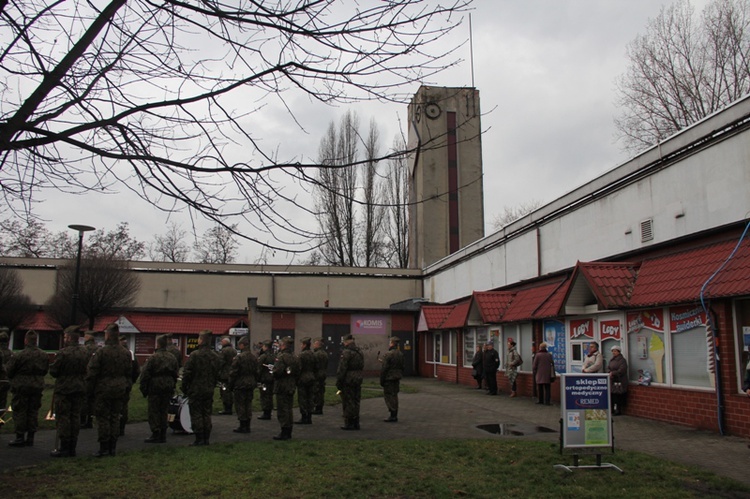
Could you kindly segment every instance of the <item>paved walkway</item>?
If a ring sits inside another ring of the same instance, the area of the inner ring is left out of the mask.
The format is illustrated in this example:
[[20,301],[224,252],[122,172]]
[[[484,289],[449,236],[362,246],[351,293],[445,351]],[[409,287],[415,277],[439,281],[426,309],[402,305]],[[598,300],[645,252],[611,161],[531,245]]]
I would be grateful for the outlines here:
[[[553,442],[559,441],[560,406],[538,406],[529,398],[510,398],[505,395],[489,396],[483,391],[460,385],[423,378],[408,378],[404,383],[419,389],[417,394],[401,394],[399,422],[391,425],[381,421],[388,414],[382,398],[363,400],[361,411],[361,430],[357,432],[339,430],[342,423],[340,406],[327,406],[323,416],[314,416],[313,425],[295,425],[293,438],[303,440],[326,439],[364,439],[375,440],[413,438],[426,439],[461,438],[530,439]],[[709,471],[750,484],[750,474],[747,470],[750,454],[746,440],[627,416],[615,417],[614,433],[616,449],[641,451],[657,457],[698,466]],[[35,447],[16,449],[6,445],[12,438],[12,429],[5,426],[0,433],[0,471],[7,472],[16,468],[53,460],[48,454],[54,447],[54,431],[42,431],[37,434]],[[253,419],[250,434],[240,435],[230,431],[238,425],[235,416],[214,416],[211,443],[267,440],[280,431],[275,418],[267,422]],[[142,442],[150,434],[146,422],[127,425],[125,436],[118,441],[118,454],[154,446]],[[95,430],[82,430],[78,448],[78,456],[88,456],[98,449]],[[167,446],[184,446],[193,441],[193,435],[168,435]],[[500,433],[490,433],[477,427],[484,425],[502,429]],[[572,463],[572,458],[561,458],[561,462]],[[616,463],[616,457],[606,459]]]

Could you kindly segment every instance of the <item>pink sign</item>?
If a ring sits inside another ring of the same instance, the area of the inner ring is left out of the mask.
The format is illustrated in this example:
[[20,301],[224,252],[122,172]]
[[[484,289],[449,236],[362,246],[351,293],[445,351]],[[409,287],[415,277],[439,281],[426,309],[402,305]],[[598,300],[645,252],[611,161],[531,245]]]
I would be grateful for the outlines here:
[[627,313],[627,329],[628,333],[639,332],[643,327],[656,331],[663,332],[665,331],[663,309],[653,309],[637,312]]
[[388,330],[388,325],[387,316],[379,315],[353,315],[351,318],[351,334],[355,335],[360,334],[387,334]]

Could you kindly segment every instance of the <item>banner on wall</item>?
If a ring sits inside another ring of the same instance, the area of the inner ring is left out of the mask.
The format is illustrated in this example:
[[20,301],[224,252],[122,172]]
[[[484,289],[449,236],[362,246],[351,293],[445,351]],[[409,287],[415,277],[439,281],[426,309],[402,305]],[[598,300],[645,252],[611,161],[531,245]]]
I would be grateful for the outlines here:
[[351,334],[355,335],[368,334],[380,334],[385,335],[388,331],[388,325],[387,316],[381,315],[353,315],[351,318]]
[[678,333],[706,325],[706,316],[705,312],[701,306],[680,306],[678,307],[670,307],[669,311],[670,323],[670,333]]
[[660,332],[665,332],[663,309],[652,309],[636,312],[631,312],[627,314],[627,329],[628,333],[634,333],[646,328]]
[[570,339],[593,339],[594,337],[593,319],[587,319],[571,320],[569,324],[570,326]]
[[563,448],[584,448],[611,447],[613,442],[612,435],[609,375],[600,373],[596,374],[583,373],[579,374],[565,374],[561,376],[561,393],[563,428]]
[[543,340],[548,346],[548,351],[553,357],[556,372],[561,373],[566,372],[566,343],[565,326],[563,322],[554,320],[548,320],[544,322],[544,335]]
[[600,322],[600,338],[602,342],[608,339],[621,340],[622,335],[621,332],[621,324],[619,320],[605,320]]

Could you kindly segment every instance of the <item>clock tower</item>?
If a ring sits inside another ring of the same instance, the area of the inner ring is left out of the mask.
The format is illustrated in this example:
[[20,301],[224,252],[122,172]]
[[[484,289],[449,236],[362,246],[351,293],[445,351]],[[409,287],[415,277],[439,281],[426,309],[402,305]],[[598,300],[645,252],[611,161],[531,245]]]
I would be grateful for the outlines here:
[[484,236],[483,191],[479,91],[473,88],[453,88],[422,86],[412,99],[408,109],[409,122],[410,176],[410,268],[424,268],[453,253]]

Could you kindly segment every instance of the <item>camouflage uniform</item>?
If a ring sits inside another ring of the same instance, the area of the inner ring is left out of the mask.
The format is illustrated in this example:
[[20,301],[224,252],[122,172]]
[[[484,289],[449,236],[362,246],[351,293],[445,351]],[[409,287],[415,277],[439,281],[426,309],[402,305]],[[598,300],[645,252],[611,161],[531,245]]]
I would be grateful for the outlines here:
[[345,425],[342,429],[350,430],[359,429],[359,420],[362,378],[363,379],[362,371],[364,367],[364,357],[361,351],[355,344],[350,334],[345,339],[345,345],[342,351],[341,357],[337,372],[337,376],[336,387],[341,391],[341,395]]
[[252,403],[259,373],[259,365],[258,360],[254,354],[249,350],[249,341],[247,341],[243,351],[235,357],[232,363],[229,374],[228,388],[233,394],[239,423],[239,427],[233,432],[242,433],[250,433],[250,420],[252,416]]
[[383,388],[385,403],[391,415],[384,421],[388,422],[396,422],[398,413],[398,395],[400,388],[400,380],[403,376],[404,362],[404,358],[402,353],[399,349],[397,339],[392,338],[390,347],[388,352],[383,356],[380,377],[380,383]]
[[151,437],[145,440],[146,443],[165,443],[168,424],[168,413],[170,401],[174,393],[178,372],[177,360],[165,347],[159,346],[148,360],[142,369],[140,383],[140,391],[148,400],[148,420],[150,429],[152,433]]
[[8,347],[9,338],[7,333],[3,331],[4,332],[0,332],[0,362],[4,367],[5,375],[0,374],[0,409],[3,409],[7,407],[7,396],[10,388],[10,384],[7,375],[7,371],[13,352]]
[[316,364],[316,369],[315,373],[316,380],[314,386],[314,407],[313,414],[322,415],[325,398],[326,383],[328,363],[328,354],[322,344],[322,340],[316,340],[320,342],[320,346],[314,349]]
[[87,372],[88,356],[85,347],[78,345],[77,334],[75,339],[61,350],[58,353],[50,367],[49,372],[56,380],[54,388],[54,401],[57,436],[60,441],[60,446],[57,451],[53,451],[53,457],[61,457],[74,456],[79,433],[81,413],[86,395],[85,377]]
[[220,393],[224,409],[220,414],[232,415],[233,397],[232,391],[226,387],[229,378],[229,374],[233,360],[237,355],[237,350],[229,344],[225,344],[221,349],[219,353],[222,360],[222,365],[220,373],[219,380],[222,384],[222,388]]
[[167,335],[168,339],[169,338],[166,350],[175,357],[176,363],[177,361],[178,371],[182,368],[183,364],[183,356],[181,350],[175,345],[171,341],[171,334]]
[[13,446],[33,445],[34,435],[38,426],[38,413],[41,406],[42,393],[44,388],[44,378],[49,369],[49,360],[47,355],[44,351],[37,347],[34,340],[34,344],[27,344],[23,350],[14,354],[7,367],[7,374],[10,381],[10,391],[12,395],[13,418],[15,423],[16,441],[9,443]]
[[120,428],[119,435],[122,436],[124,435],[125,426],[129,419],[129,403],[133,384],[136,382],[140,374],[140,366],[137,360],[133,354],[129,349],[127,345],[127,341],[123,338],[121,338],[121,345],[127,350],[131,357],[131,374],[128,380],[128,386],[126,391],[126,395],[123,402],[122,411],[120,419]]
[[261,408],[264,413],[257,418],[267,420],[271,419],[271,414],[273,409],[274,377],[271,371],[267,366],[273,366],[275,359],[275,355],[271,347],[271,341],[264,341],[261,352],[258,358],[259,366],[259,379],[261,386],[259,391]]
[[293,400],[300,368],[298,359],[290,352],[293,341],[291,338],[285,338],[282,342],[282,348],[278,353],[274,362],[273,372],[274,380],[274,393],[276,396],[277,418],[281,428],[281,433],[273,438],[277,440],[287,440],[291,438],[293,422]]
[[94,409],[98,430],[98,440],[100,444],[100,449],[96,456],[115,455],[116,444],[120,431],[120,419],[128,387],[132,385],[132,360],[130,352],[120,344],[117,338],[106,340],[104,346],[96,350],[88,365],[86,380],[89,397],[93,395]]
[[210,347],[210,336],[205,342],[192,352],[185,364],[183,369],[182,390],[188,397],[192,429],[197,437],[193,445],[208,445],[212,426],[211,416],[213,403],[213,398],[221,367],[221,360],[217,352]]
[[302,424],[312,424],[312,414],[314,407],[314,388],[316,380],[316,356],[310,348],[310,338],[303,338],[302,341],[303,346],[297,357],[300,365],[300,374],[297,382],[298,396],[298,403],[301,419],[295,423]]
[[[87,393],[84,398],[81,417],[81,428],[93,428],[94,401],[93,394]],[[87,354],[87,364],[98,349],[95,339],[91,337],[84,342],[84,347]]]

